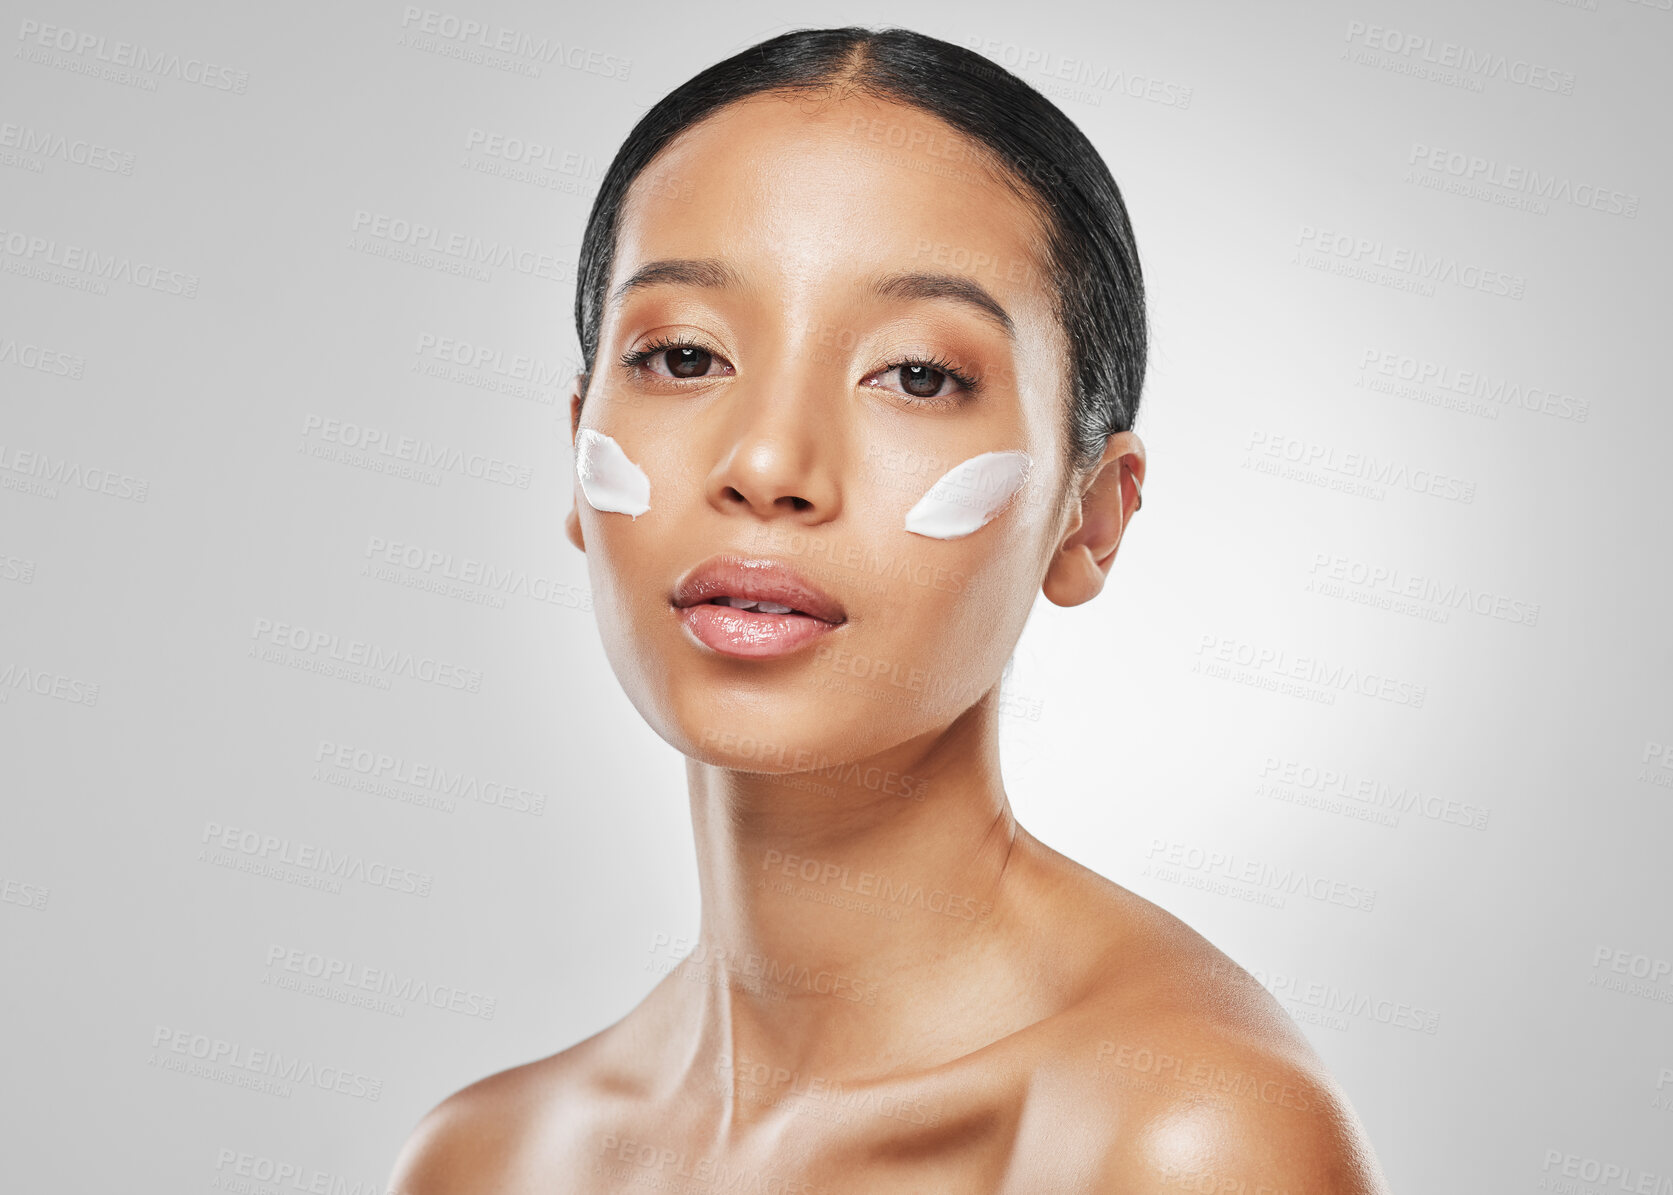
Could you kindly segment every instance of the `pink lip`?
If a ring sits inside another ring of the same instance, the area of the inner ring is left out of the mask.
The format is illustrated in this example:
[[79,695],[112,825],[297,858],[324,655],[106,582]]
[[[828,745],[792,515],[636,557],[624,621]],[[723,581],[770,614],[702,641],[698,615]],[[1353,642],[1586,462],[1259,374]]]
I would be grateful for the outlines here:
[[[842,625],[847,617],[841,605],[786,564],[768,559],[722,555],[713,557],[688,572],[676,586],[670,601],[683,624],[699,642],[719,653],[740,658],[770,658],[789,654]],[[791,613],[768,613],[717,604],[709,600],[723,596],[791,606]]]

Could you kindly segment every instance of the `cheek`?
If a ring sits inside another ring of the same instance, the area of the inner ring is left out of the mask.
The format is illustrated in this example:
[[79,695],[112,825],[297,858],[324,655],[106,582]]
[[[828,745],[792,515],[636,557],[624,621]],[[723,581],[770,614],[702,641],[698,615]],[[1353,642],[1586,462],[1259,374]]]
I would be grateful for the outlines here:
[[[932,454],[900,449],[868,451],[861,470],[866,534],[880,550],[911,556],[970,577],[985,576],[984,591],[1016,592],[1004,579],[1014,573],[1034,571],[1045,563],[1039,548],[1052,529],[1051,471],[1020,448],[999,448],[967,455]],[[972,582],[964,588],[974,592],[978,587]]]
[[603,647],[614,672],[632,695],[633,677],[641,672],[643,662],[637,657],[643,644],[639,631],[648,612],[640,607],[649,578],[645,565],[646,553],[645,535],[648,519],[639,519],[636,524],[625,515],[581,509],[578,513],[587,547],[586,564],[595,620]]
[[[868,528],[865,560],[876,562],[885,579],[865,604],[870,616],[855,628],[847,657],[829,651],[814,663],[836,677],[829,687],[858,698],[857,708],[910,707],[899,722],[900,730],[949,719],[980,697],[997,680],[1029,615],[1043,568],[1040,546],[1049,530],[1043,487],[1028,475],[1024,453],[1007,451],[979,455],[975,469],[930,458],[899,457],[880,473],[863,521]],[[907,530],[915,518],[921,530]]]
[[682,486],[678,472],[670,468],[667,447],[630,420],[612,419],[613,435],[585,427],[576,432],[573,495],[586,546],[586,562],[597,625],[608,659],[628,694],[645,713],[646,681],[660,670],[656,657],[661,649],[646,637],[645,631],[658,625],[681,554],[678,543],[670,543],[678,522]]
[[591,428],[582,428],[577,432],[575,448],[575,470],[584,498],[596,511],[626,514],[634,518],[650,510],[651,485],[645,471],[630,458],[618,442],[610,436]]
[[[653,485],[647,473],[615,437],[591,428],[580,428],[576,435],[574,457],[576,507],[587,548],[587,565],[601,626],[608,633],[631,592],[638,588],[634,565],[644,563],[657,518],[640,518],[651,510],[653,494],[664,507],[670,495],[662,484]],[[637,445],[636,440],[628,436],[628,443]]]
[[1005,508],[1023,487],[1032,465],[1029,455],[1019,449],[983,453],[962,462],[942,475],[905,516],[904,530],[916,535],[941,540],[962,538],[983,527]]

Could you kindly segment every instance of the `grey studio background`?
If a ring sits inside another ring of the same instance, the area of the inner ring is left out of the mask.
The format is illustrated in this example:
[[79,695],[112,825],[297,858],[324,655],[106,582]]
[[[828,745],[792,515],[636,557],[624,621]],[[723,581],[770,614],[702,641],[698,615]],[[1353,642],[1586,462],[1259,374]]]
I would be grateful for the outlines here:
[[[0,755],[6,1190],[377,1192],[416,1118],[466,1082],[568,1046],[626,1014],[695,932],[697,896],[682,760],[638,719],[601,654],[583,559],[560,534],[573,483],[562,384],[577,366],[573,269],[586,214],[608,160],[644,109],[704,65],[796,25],[901,24],[978,49],[1051,95],[1103,151],[1133,212],[1157,337],[1138,428],[1150,452],[1145,498],[1102,598],[1074,611],[1040,601],[1005,682],[1005,771],[1018,818],[1043,840],[1180,915],[1276,992],[1351,1096],[1397,1191],[1673,1191],[1673,948],[1667,863],[1673,804],[1667,386],[1672,0],[1484,3],[577,5],[443,2],[417,5],[4,5],[0,106]],[[388,446],[406,436],[443,464],[404,471]],[[345,674],[338,657],[372,649],[388,666]]]

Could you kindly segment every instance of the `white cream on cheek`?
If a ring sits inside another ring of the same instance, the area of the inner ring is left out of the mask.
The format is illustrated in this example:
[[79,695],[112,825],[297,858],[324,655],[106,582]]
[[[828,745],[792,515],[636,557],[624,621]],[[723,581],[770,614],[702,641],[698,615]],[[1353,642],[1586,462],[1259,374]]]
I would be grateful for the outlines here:
[[936,539],[952,539],[970,534],[990,521],[1011,499],[1022,485],[1031,467],[1031,458],[1019,449],[980,454],[965,461],[945,473],[906,515],[905,528],[908,532]]
[[588,503],[598,511],[623,513],[635,517],[649,510],[650,485],[646,474],[628,458],[619,444],[610,436],[592,429],[580,429],[577,434],[575,448],[575,467],[582,491]]

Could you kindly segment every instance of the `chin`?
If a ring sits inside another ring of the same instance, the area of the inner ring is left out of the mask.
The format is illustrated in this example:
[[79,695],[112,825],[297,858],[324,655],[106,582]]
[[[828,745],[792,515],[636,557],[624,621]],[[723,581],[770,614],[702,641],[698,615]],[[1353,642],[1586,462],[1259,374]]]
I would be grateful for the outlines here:
[[712,688],[663,705],[660,715],[647,718],[658,735],[688,758],[702,764],[757,774],[790,774],[823,770],[869,758],[896,746],[927,727],[916,726],[920,713],[910,720],[899,718],[891,708],[869,709],[874,703],[862,696],[848,695],[835,700],[813,689],[790,700],[765,689],[748,696],[718,693]]

